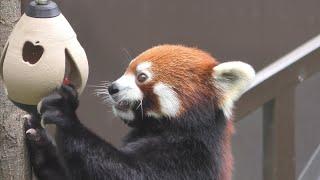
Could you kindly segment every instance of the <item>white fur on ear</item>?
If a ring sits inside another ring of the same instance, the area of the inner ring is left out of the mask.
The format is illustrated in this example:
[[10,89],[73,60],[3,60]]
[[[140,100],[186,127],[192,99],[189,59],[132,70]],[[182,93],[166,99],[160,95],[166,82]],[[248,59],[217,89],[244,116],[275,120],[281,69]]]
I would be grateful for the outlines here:
[[253,68],[248,64],[238,61],[222,63],[218,65],[213,68],[213,74],[215,82],[214,81],[215,85],[219,90],[222,96],[219,102],[220,107],[224,112],[227,118],[230,118],[234,102],[248,89],[253,80],[255,76],[255,72]]

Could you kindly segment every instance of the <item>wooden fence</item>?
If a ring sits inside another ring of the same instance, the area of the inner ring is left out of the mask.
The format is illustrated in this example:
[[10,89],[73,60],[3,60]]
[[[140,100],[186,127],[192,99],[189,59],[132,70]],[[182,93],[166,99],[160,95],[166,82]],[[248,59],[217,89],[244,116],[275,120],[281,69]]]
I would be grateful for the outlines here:
[[295,88],[301,83],[315,74],[320,71],[320,35],[317,36],[276,61],[257,73],[257,76],[252,86],[242,97],[237,104],[237,108],[236,119],[239,120],[262,106],[263,112],[263,180],[292,180],[296,179],[295,166],[295,126],[294,118]]

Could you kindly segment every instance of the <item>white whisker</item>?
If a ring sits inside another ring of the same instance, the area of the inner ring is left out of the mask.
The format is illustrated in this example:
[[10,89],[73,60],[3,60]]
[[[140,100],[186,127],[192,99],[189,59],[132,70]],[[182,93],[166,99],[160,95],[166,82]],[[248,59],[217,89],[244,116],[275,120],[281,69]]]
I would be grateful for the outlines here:
[[112,82],[108,81],[101,81],[99,84],[95,85],[87,85],[90,87],[97,88],[91,93],[94,95],[101,98],[103,103],[103,104],[107,104],[107,105],[111,106],[116,103],[109,93],[108,91],[108,87],[110,86]]
[[143,115],[144,117],[143,108],[142,101],[144,100],[141,100],[141,111],[142,115],[141,113],[142,119],[143,122]]
[[106,85],[87,85],[88,87],[93,88],[106,88]]
[[141,100],[139,104],[136,109],[137,110],[141,105],[142,107],[142,102]]

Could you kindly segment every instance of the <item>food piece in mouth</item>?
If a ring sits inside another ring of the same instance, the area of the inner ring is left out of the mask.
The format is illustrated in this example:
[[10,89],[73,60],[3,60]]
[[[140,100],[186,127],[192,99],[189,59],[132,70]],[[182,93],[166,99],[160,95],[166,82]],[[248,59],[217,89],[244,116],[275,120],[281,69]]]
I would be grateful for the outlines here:
[[65,77],[63,81],[63,84],[66,85],[70,85],[71,83],[70,79],[67,77]]
[[119,110],[124,111],[125,111],[129,110],[130,106],[130,105],[129,101],[125,100],[120,101],[119,103],[117,103],[115,107]]

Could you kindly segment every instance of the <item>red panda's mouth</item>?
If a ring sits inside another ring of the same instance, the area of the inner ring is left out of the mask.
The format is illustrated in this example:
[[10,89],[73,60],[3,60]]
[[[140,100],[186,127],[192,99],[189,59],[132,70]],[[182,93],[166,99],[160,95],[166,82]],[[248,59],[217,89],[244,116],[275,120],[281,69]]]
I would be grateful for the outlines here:
[[130,102],[126,100],[123,100],[119,102],[115,105],[115,108],[122,111],[126,111],[130,109],[131,107],[131,103]]

